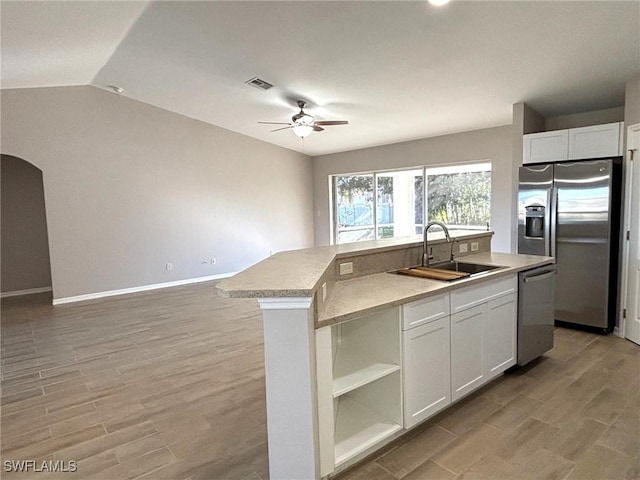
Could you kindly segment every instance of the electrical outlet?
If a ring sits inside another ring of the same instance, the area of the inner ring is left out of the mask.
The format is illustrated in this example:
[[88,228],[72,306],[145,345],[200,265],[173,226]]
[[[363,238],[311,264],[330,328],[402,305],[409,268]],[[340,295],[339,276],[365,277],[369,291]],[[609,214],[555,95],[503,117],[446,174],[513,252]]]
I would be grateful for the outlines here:
[[459,253],[467,253],[468,251],[468,244],[466,243],[460,243],[459,246]]
[[471,250],[472,252],[480,250],[479,249],[479,243],[477,242],[471,242]]
[[167,271],[171,271],[173,267],[172,263],[166,263],[166,269]]
[[341,263],[339,266],[339,275],[345,275],[353,273],[353,262],[347,262],[345,263]]
[[210,260],[210,264],[213,265],[215,265],[217,262],[216,258],[212,257]]

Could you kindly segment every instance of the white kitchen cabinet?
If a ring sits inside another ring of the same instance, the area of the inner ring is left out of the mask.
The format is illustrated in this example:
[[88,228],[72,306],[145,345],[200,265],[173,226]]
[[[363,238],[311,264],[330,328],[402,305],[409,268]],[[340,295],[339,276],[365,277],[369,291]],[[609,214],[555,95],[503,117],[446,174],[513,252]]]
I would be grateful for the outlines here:
[[524,135],[523,140],[523,164],[536,163],[543,163],[555,161],[568,160],[568,146],[569,140],[568,129],[530,134]]
[[451,314],[456,313],[506,295],[517,293],[517,275],[509,275],[493,280],[455,290],[451,292]]
[[583,159],[622,155],[622,122],[571,129],[569,130],[568,147],[568,159]]
[[403,364],[404,406],[404,427],[409,428],[432,416],[451,403],[449,293],[411,303],[403,306]]
[[321,478],[340,471],[389,442],[403,430],[412,428],[486,383],[516,362],[516,331],[517,275],[513,274],[469,285],[345,322],[316,330],[316,365],[318,392],[318,422]]
[[485,383],[484,372],[484,337],[487,312],[487,307],[484,303],[455,314],[451,315],[451,396],[454,401],[464,396]]
[[541,163],[618,156],[622,155],[622,121],[608,124],[528,134],[523,136],[523,164]]
[[517,359],[517,294],[509,294],[488,302],[484,329],[485,359],[485,380],[490,380],[515,364]]
[[421,325],[449,315],[450,311],[450,302],[449,293],[442,294],[411,302],[402,306],[402,330],[405,331]]
[[459,399],[478,388],[516,363],[517,293],[517,275],[512,275],[475,286],[465,287],[451,292],[451,379],[452,401]]

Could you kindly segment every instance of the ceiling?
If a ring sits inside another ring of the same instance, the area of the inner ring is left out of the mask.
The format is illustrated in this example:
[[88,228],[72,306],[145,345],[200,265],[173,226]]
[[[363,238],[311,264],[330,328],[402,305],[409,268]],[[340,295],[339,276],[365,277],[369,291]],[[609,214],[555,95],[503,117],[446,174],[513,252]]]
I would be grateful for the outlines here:
[[[344,1],[110,2],[15,2],[1,1],[2,88],[14,88],[90,84],[102,89],[114,84],[125,89],[122,95],[312,156],[508,124],[512,121],[512,104],[525,101],[545,117],[623,106],[625,81],[640,73],[640,2],[455,1],[441,8],[425,2]],[[306,100],[316,120],[349,120],[349,126],[332,126],[303,140],[287,130],[271,133],[272,128],[257,121],[290,121],[297,99]],[[256,76],[275,86],[266,92],[244,84]]]

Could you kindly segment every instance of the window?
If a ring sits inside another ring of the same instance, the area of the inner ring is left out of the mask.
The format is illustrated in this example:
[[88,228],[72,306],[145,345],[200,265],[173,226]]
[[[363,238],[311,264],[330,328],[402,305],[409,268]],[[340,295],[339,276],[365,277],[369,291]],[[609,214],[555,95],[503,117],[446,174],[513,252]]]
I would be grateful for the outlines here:
[[370,174],[339,176],[334,176],[334,193],[335,243],[345,243],[373,239],[398,237],[412,235],[421,229],[421,224],[415,224],[422,216],[417,214],[417,209],[422,210],[422,197],[423,169],[388,172],[375,172]]
[[[424,227],[425,203],[428,221],[438,220],[450,225],[452,229],[486,229],[490,218],[491,163],[479,163],[444,167],[416,169],[333,176],[333,193],[334,243],[345,243],[373,239],[401,237],[420,234]],[[425,177],[427,187],[425,196]]]
[[491,163],[479,163],[426,169],[427,187],[427,214],[428,221],[441,221],[452,229],[463,229],[486,230],[490,223],[491,167]]
[[374,175],[365,175],[339,176],[334,177],[334,204],[336,208],[335,216],[338,227],[336,231],[336,243],[346,243],[374,239],[374,197],[373,193]]

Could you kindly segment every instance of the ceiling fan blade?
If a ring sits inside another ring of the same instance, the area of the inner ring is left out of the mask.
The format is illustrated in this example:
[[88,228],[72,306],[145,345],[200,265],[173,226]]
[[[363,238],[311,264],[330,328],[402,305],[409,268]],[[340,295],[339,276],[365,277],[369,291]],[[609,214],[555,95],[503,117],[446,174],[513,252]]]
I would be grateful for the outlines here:
[[321,127],[317,125],[314,125],[313,127],[313,131],[324,131],[324,128]]
[[272,132],[276,132],[282,130],[293,128],[293,125],[290,125],[282,128],[280,128],[273,130],[270,131]]
[[319,121],[315,122],[315,125],[325,126],[340,125],[344,125],[348,124],[348,121]]
[[263,124],[280,125],[291,125],[291,123],[289,122],[264,122],[260,121],[256,123]]

